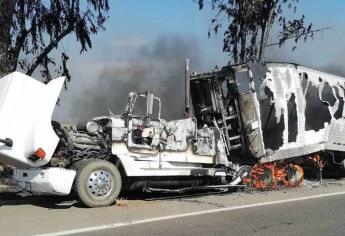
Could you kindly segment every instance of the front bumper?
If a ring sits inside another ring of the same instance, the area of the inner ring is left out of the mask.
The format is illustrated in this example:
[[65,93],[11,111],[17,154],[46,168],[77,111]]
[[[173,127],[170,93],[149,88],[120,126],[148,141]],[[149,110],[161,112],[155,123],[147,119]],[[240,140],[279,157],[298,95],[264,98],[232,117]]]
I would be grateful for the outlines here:
[[62,195],[66,195],[70,194],[76,173],[76,171],[62,168],[50,167],[52,168],[39,169],[41,168],[25,169],[14,169],[13,176],[14,181],[18,184],[19,187],[34,194],[43,194]]

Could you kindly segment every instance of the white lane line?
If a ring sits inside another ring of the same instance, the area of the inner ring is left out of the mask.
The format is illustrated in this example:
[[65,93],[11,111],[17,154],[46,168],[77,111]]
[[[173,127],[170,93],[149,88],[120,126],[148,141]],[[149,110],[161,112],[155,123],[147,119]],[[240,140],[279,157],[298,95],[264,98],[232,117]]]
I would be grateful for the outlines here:
[[39,236],[49,236],[66,235],[82,233],[95,231],[108,229],[112,229],[120,227],[133,225],[153,222],[179,218],[184,217],[194,216],[206,214],[222,212],[250,208],[263,206],[279,204],[283,203],[299,201],[314,199],[323,198],[333,196],[341,195],[345,195],[345,191],[340,192],[329,193],[310,196],[295,198],[280,200],[266,202],[244,205],[214,209],[208,210],[195,212],[180,214],[152,218],[139,220],[130,221],[98,226],[82,228],[70,230],[36,235]]

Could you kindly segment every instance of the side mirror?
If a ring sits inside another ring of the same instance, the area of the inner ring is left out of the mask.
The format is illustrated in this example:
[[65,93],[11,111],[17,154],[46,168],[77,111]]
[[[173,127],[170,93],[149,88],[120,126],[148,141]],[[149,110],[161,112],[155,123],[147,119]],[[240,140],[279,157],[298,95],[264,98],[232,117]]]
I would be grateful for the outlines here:
[[7,139],[0,139],[0,143],[2,143],[9,147],[12,147],[13,145],[13,140],[9,138],[5,138]]
[[152,93],[148,92],[147,97],[147,105],[146,103],[147,107],[147,116],[148,116],[152,115],[153,111],[153,103],[154,95]]

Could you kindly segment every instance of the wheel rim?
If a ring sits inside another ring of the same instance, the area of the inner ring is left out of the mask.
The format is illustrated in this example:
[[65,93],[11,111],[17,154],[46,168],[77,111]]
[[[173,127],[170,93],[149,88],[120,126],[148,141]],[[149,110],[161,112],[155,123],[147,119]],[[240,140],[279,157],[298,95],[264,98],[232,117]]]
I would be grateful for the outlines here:
[[110,194],[112,189],[114,185],[114,179],[112,175],[107,171],[103,170],[96,170],[90,174],[87,183],[87,188],[88,192],[92,197],[97,198],[102,198]]

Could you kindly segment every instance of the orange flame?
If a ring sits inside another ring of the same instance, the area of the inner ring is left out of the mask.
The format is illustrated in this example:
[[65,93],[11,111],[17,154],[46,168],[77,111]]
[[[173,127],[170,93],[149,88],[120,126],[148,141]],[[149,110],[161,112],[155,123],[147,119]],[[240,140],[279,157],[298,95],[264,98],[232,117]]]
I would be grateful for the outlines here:
[[327,163],[326,161],[321,158],[319,154],[314,154],[310,157],[309,158],[314,165],[320,167],[318,168],[323,168]]
[[301,186],[303,179],[304,173],[303,168],[298,165],[291,164],[285,165],[277,165],[273,163],[267,163],[263,164],[258,164],[254,165],[251,171],[250,176],[246,177],[242,180],[242,184],[261,190],[273,189],[277,189],[280,187],[294,187]]

